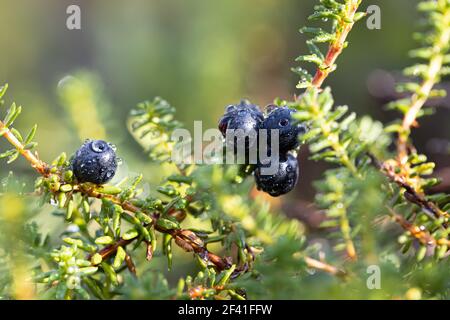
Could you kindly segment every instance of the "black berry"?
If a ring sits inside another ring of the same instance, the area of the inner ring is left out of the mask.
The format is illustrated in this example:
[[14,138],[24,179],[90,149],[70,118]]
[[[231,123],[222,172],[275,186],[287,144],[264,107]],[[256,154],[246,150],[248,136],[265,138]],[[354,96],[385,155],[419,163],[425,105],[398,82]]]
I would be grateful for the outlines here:
[[273,129],[278,130],[279,136],[279,150],[280,154],[294,149],[299,146],[299,142],[298,138],[300,134],[304,133],[306,130],[305,126],[294,122],[292,115],[297,111],[286,107],[280,107],[268,106],[270,111],[263,123],[262,128],[267,130],[268,140],[268,145],[270,148],[271,138],[271,130]]
[[112,145],[102,140],[87,140],[76,152],[72,161],[72,168],[75,176],[79,182],[89,182],[97,184],[103,184],[112,179],[116,172],[117,166],[117,161],[115,149]]
[[285,194],[293,190],[296,185],[298,181],[299,173],[299,168],[297,160],[291,153],[280,155],[278,170],[273,175],[267,175],[263,174],[262,169],[270,167],[267,165],[259,165],[256,169],[254,173],[255,175],[255,179],[258,190],[261,190],[275,197]]
[[219,121],[219,129],[225,138],[227,134],[227,130],[242,130],[242,137],[244,137],[245,141],[241,141],[235,138],[233,141],[226,141],[228,146],[233,145],[236,153],[237,148],[236,148],[239,143],[245,143],[245,151],[257,144],[257,134],[264,120],[264,116],[259,107],[246,100],[242,100],[238,105],[229,105],[226,109],[225,113]]

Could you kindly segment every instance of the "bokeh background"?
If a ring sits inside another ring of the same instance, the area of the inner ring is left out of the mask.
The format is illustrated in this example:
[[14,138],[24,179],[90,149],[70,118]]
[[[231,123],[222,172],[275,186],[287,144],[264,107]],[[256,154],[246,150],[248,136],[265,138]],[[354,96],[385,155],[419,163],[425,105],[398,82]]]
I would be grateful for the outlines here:
[[[132,138],[127,129],[126,120],[130,109],[141,101],[160,95],[177,108],[178,119],[191,129],[195,120],[202,120],[204,128],[215,127],[225,106],[246,98],[263,107],[277,98],[290,99],[298,92],[295,88],[297,76],[289,70],[295,65],[294,58],[306,52],[305,37],[298,32],[317,1],[309,0],[136,0],[130,1],[108,0],[39,0],[2,0],[0,14],[0,83],[10,83],[6,101],[13,99],[25,109],[16,127],[26,130],[38,122],[37,140],[40,157],[45,160],[51,160],[64,150],[70,155],[85,138],[104,137],[115,143],[123,160],[122,175],[142,171],[150,187],[161,180],[159,166],[149,163],[143,150]],[[420,20],[413,0],[371,0],[362,5],[363,10],[372,3],[381,6],[382,30],[369,30],[363,21],[350,35],[350,45],[338,61],[338,69],[326,82],[332,87],[337,104],[347,104],[360,115],[368,114],[385,123],[393,120],[397,114],[382,107],[388,102],[398,97],[394,90],[394,82],[402,78],[400,70],[412,63],[406,52],[416,46],[412,36]],[[445,180],[440,188],[450,188],[449,126],[450,102],[449,98],[439,101],[435,116],[421,119],[421,126],[413,134],[419,150],[428,154],[438,167],[437,174]],[[312,205],[314,194],[312,182],[320,177],[327,165],[309,161],[307,148],[303,148],[299,156],[301,163],[301,179],[295,191],[273,203],[288,215],[302,220],[316,236],[321,237],[317,229],[321,219]],[[10,169],[31,181],[35,173],[20,159],[10,166],[1,161],[0,175],[4,177]],[[72,3],[81,7],[81,30],[67,30],[66,25],[66,9]],[[78,92],[64,91],[66,80],[74,80],[78,83]],[[51,219],[43,218],[41,223],[51,225]],[[1,141],[0,148],[7,147]]]

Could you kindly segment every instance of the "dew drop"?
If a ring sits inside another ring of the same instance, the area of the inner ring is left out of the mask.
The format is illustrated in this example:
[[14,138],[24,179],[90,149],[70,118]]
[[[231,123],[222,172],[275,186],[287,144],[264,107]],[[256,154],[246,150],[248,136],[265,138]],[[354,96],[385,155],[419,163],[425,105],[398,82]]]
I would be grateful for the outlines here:
[[105,142],[98,140],[97,141],[93,141],[91,144],[91,148],[94,152],[101,153],[105,151],[106,150],[106,146]]
[[116,158],[117,165],[119,165],[119,166],[123,164],[123,159],[121,158]]
[[115,144],[109,143],[108,142],[108,146],[114,151],[117,151],[117,146]]
[[114,172],[110,170],[111,171],[107,171],[106,174],[106,176],[108,179],[112,177],[114,174]]
[[311,268],[307,268],[306,271],[308,274],[313,275],[316,273],[316,270]]
[[75,233],[80,231],[80,229],[77,225],[73,224],[72,224],[68,226],[66,230],[67,232],[71,233]]
[[279,121],[279,125],[282,127],[286,127],[289,123],[289,120],[285,118],[284,118]]
[[227,105],[226,112],[231,112],[237,109],[236,108],[234,105],[229,105],[228,107]]
[[74,266],[71,266],[67,268],[67,273],[71,274],[75,273],[76,269]]
[[277,106],[272,104],[268,105],[266,107],[266,112],[269,113],[274,110],[277,109]]

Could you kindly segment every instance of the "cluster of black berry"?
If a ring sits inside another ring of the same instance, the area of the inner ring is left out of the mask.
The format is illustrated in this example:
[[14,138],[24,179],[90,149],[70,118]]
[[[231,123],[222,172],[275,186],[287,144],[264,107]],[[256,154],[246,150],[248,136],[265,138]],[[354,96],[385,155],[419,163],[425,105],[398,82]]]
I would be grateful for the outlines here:
[[[240,130],[247,137],[245,141],[227,141],[227,145],[231,143],[234,144],[234,153],[237,149],[235,144],[240,143],[245,143],[244,150],[248,152],[258,139],[252,136],[255,132],[257,136],[261,129],[265,129],[267,134],[267,140],[266,149],[268,152],[268,160],[272,157],[277,157],[278,163],[278,168],[274,174],[268,175],[263,174],[263,169],[271,167],[271,162],[263,161],[258,157],[254,174],[257,188],[275,197],[288,193],[294,188],[298,181],[299,171],[299,166],[296,157],[290,152],[299,146],[298,136],[307,130],[304,125],[294,123],[292,116],[295,111],[285,106],[279,107],[271,105],[266,108],[266,117],[258,106],[252,104],[248,101],[244,100],[236,105],[231,105],[227,107],[225,113],[219,121],[219,129],[226,139],[228,130]],[[271,141],[273,132],[278,132],[278,150],[271,150]],[[261,144],[256,147],[260,148]]]

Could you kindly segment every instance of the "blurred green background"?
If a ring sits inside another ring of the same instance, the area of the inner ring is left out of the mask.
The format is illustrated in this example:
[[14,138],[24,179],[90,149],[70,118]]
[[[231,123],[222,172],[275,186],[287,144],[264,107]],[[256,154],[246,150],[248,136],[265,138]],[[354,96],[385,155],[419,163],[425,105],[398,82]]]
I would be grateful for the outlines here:
[[[0,6],[0,83],[9,83],[7,102],[15,101],[25,108],[16,126],[25,131],[35,123],[39,125],[36,137],[40,157],[48,162],[64,150],[71,155],[86,138],[105,138],[117,145],[119,156],[123,158],[122,175],[143,171],[146,181],[155,184],[160,183],[161,171],[158,165],[150,164],[143,150],[132,138],[127,129],[126,120],[130,109],[140,101],[161,96],[177,108],[179,120],[191,129],[195,120],[202,120],[204,128],[215,127],[225,106],[246,98],[263,107],[278,97],[291,100],[296,92],[297,76],[290,71],[297,56],[307,52],[304,36],[298,33],[317,0],[135,0],[131,1],[107,0],[39,0],[3,0]],[[337,104],[347,104],[360,115],[369,114],[386,123],[399,115],[383,109],[383,105],[398,97],[394,91],[394,80],[401,80],[401,69],[412,64],[406,52],[416,46],[412,36],[420,19],[413,0],[371,0],[363,2],[362,10],[373,4],[381,6],[382,30],[369,30],[362,21],[350,35],[350,45],[338,61],[338,68],[325,83],[332,87]],[[438,167],[438,173],[450,187],[449,137],[450,102],[448,98],[441,101],[436,116],[425,118],[413,136],[421,152],[426,152]],[[314,194],[312,182],[320,177],[326,165],[309,161],[307,148],[301,148],[301,179],[295,191],[283,198],[283,210],[290,216],[297,216],[313,229],[320,223],[319,218],[308,215]],[[10,166],[0,162],[0,175],[4,177],[9,170],[14,170],[20,177],[36,177],[28,164],[21,160]],[[81,7],[81,30],[66,29],[67,8],[72,3]],[[68,76],[73,76],[80,81],[82,99],[71,99],[71,93],[61,93]],[[1,140],[0,150],[7,146]]]

